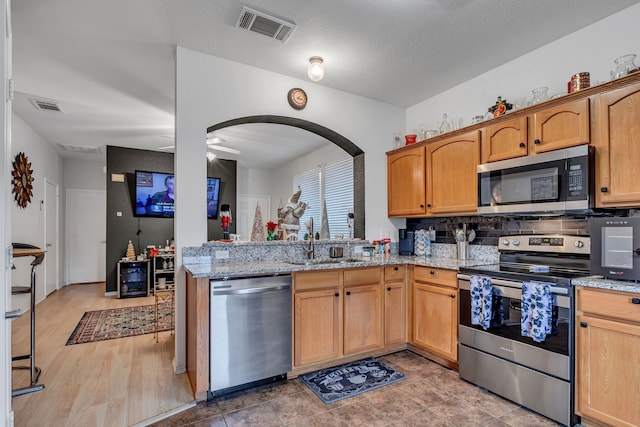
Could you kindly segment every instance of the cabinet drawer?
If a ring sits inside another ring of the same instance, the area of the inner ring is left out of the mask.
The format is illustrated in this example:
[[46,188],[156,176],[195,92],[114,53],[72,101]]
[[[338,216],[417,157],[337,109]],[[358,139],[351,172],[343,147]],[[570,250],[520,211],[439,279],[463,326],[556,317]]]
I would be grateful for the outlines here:
[[623,320],[636,322],[640,323],[640,294],[601,290],[578,287],[578,310],[586,314],[594,314],[612,318],[617,318]]
[[315,289],[324,289],[338,287],[339,285],[339,276],[340,272],[335,270],[328,271],[304,272],[293,273],[294,281],[294,287],[296,291],[310,290]]
[[457,288],[457,271],[437,268],[423,267],[414,267],[414,281],[425,282],[444,285],[445,286],[453,287]]
[[393,281],[397,281],[404,280],[405,274],[405,265],[398,265],[396,266],[388,266],[384,267],[384,282]]
[[380,282],[381,274],[381,267],[367,267],[358,269],[344,271],[344,286],[349,286],[367,284],[375,284]]

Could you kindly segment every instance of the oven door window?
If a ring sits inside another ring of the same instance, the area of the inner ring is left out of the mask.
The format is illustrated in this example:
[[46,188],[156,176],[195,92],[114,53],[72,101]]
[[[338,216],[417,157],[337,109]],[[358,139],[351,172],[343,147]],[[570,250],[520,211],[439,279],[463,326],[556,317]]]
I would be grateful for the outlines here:
[[[552,333],[548,335],[544,341],[539,343],[530,338],[521,335],[521,303],[520,299],[494,295],[492,303],[493,309],[491,327],[485,332],[511,340],[517,341],[563,355],[569,355],[570,326],[570,312],[569,308],[559,307],[554,304],[552,311]],[[460,289],[460,325],[484,331],[482,327],[471,324],[471,299],[469,290]]]
[[542,203],[559,201],[561,197],[560,167],[563,165],[558,162],[551,162],[543,164],[533,165],[488,172],[479,173],[479,206],[495,206],[517,204]]

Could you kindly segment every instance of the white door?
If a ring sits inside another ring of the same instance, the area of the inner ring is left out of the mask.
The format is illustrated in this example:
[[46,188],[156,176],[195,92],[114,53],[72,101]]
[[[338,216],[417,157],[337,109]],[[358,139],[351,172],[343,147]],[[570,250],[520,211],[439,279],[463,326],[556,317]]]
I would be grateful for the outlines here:
[[268,220],[269,222],[270,214],[270,196],[266,195],[260,195],[238,194],[237,199],[238,207],[235,215],[236,225],[236,233],[240,235],[240,239],[244,241],[250,241],[257,203],[260,203],[261,210],[264,226]]
[[[11,299],[10,295],[11,281],[11,274],[10,263],[7,255],[11,249],[11,210],[8,201],[12,201],[9,184],[0,185],[0,216],[3,220],[0,226],[0,307],[6,313],[10,309]],[[13,425],[13,416],[11,408],[11,321],[6,319],[0,327],[0,381],[0,425]],[[3,0],[0,6],[0,27],[5,34],[4,43],[0,44],[0,87],[3,94],[8,93],[7,82],[11,75],[11,47],[10,8],[9,0]],[[5,102],[0,102],[0,116],[2,140],[2,148],[0,152],[0,176],[4,178],[10,176],[11,147],[11,99],[4,98]]]
[[44,233],[45,239],[45,243],[44,247],[47,252],[44,259],[45,281],[45,297],[54,291],[58,289],[59,279],[59,230],[58,226],[59,222],[59,188],[57,184],[48,180],[45,177],[45,195],[44,199],[45,219],[45,229]]
[[67,189],[65,209],[66,225],[66,283],[77,283],[98,282],[106,280],[106,191],[102,190],[72,189]]

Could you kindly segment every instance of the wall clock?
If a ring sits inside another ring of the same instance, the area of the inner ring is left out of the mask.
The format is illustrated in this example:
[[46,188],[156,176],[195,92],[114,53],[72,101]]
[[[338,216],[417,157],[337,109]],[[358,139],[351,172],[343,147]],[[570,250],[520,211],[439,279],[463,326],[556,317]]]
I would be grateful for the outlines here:
[[33,196],[33,171],[27,156],[23,152],[19,152],[12,163],[13,164],[12,179],[13,188],[12,192],[15,193],[14,199],[21,208],[25,208],[31,201],[31,197]]
[[292,108],[300,110],[304,109],[307,103],[307,94],[303,89],[299,88],[292,88],[288,93],[287,97],[288,101]]

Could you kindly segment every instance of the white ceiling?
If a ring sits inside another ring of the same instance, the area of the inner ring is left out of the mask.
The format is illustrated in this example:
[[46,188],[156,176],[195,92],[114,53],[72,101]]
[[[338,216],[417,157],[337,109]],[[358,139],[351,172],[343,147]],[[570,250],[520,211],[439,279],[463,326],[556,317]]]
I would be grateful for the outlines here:
[[[315,55],[324,57],[327,73],[319,84],[403,107],[411,106],[449,88],[640,1],[636,0],[398,0],[260,0],[182,0],[13,0],[12,5],[13,51],[13,70],[15,85],[14,111],[44,138],[54,145],[103,148],[108,145],[147,149],[156,149],[172,144],[174,119],[174,58],[177,45],[305,80],[308,57]],[[283,43],[234,27],[243,4],[294,23],[298,26],[287,42]],[[257,128],[219,130],[228,145],[240,147],[245,164],[250,167],[267,153],[243,147],[241,140],[249,140]],[[275,125],[264,125],[275,134],[264,139],[294,141],[296,149],[302,146],[297,129]],[[33,98],[60,103],[65,114],[39,111],[28,101]],[[90,156],[60,151],[66,156]],[[304,132],[317,145],[318,137]]]

